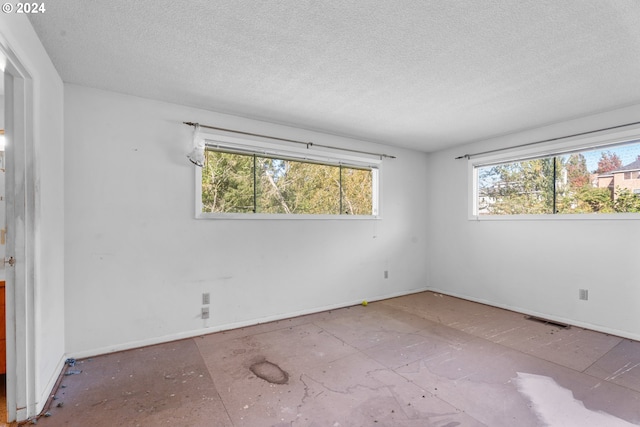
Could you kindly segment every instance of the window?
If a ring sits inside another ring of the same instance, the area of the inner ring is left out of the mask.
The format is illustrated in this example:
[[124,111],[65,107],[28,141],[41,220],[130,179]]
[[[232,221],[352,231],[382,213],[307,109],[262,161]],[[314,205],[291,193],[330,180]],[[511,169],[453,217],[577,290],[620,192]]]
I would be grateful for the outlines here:
[[243,145],[207,139],[203,167],[197,169],[197,193],[200,197],[197,209],[197,216],[203,218],[293,218],[312,217],[378,217],[378,159],[355,159],[351,156],[331,153],[330,157],[323,152],[311,155],[303,150],[287,149],[260,146],[242,141]]
[[485,163],[481,159],[473,164],[474,191],[473,216],[478,217],[521,215],[600,214],[640,213],[640,197],[638,193],[640,185],[637,181],[640,171],[640,140],[636,139],[622,143],[581,150],[570,150],[518,159]]

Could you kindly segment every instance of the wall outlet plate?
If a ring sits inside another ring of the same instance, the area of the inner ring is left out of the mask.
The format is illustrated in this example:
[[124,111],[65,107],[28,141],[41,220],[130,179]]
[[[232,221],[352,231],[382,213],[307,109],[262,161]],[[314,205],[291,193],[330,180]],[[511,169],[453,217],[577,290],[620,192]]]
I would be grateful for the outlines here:
[[202,307],[201,314],[201,318],[204,319],[208,319],[209,317],[209,307]]
[[210,304],[210,294],[208,293],[203,293],[202,296],[202,303],[203,305],[207,305]]
[[582,300],[588,300],[588,290],[586,289],[579,289],[579,299]]

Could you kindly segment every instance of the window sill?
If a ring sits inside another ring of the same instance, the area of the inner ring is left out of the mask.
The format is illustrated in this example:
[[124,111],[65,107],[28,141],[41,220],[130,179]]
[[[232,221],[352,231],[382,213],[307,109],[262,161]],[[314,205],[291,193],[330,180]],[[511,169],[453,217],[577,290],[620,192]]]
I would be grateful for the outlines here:
[[606,220],[610,221],[615,220],[640,220],[640,213],[599,214],[594,213],[592,214],[558,214],[536,215],[497,215],[469,216],[468,220],[471,221],[565,221],[572,220],[570,221],[594,220],[598,221],[602,220]]
[[349,221],[358,220],[378,220],[382,219],[381,216],[367,215],[329,215],[307,214],[258,214],[248,213],[244,214],[240,213],[196,213],[196,219],[203,220],[345,220]]

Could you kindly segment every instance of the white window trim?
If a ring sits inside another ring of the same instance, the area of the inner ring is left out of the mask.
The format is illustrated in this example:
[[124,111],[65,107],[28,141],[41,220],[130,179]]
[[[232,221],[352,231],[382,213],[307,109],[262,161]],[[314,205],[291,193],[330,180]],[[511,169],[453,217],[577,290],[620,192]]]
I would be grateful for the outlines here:
[[627,126],[624,130],[616,129],[602,132],[588,136],[578,136],[522,148],[506,149],[492,154],[474,156],[469,159],[467,167],[468,173],[468,220],[477,221],[540,221],[593,220],[640,220],[640,213],[551,214],[491,215],[477,215],[477,185],[478,181],[477,172],[478,167],[565,154],[577,151],[585,151],[599,149],[604,149],[636,140],[640,140],[640,125]]
[[381,173],[383,162],[378,156],[347,152],[338,152],[317,147],[306,148],[298,144],[275,143],[268,138],[239,136],[220,131],[206,131],[200,130],[200,135],[205,141],[207,147],[253,151],[257,154],[261,154],[278,157],[278,156],[301,161],[307,160],[331,164],[368,168],[372,169],[372,215],[301,214],[236,213],[202,212],[202,168],[195,166],[195,219],[253,220],[375,220],[382,219],[381,208]]

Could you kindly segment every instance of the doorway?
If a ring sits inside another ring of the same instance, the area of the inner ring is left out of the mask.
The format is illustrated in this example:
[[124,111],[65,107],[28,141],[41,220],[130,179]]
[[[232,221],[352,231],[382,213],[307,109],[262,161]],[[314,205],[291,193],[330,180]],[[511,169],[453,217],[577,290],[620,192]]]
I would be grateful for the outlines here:
[[12,262],[5,264],[5,294],[6,368],[5,380],[6,400],[6,417],[0,421],[25,420],[36,414],[36,377],[34,333],[34,261],[33,249],[35,241],[35,224],[33,218],[35,210],[35,179],[32,166],[33,160],[33,81],[13,50],[0,37],[0,74],[3,78],[4,88],[4,111],[3,120],[5,147],[4,155],[5,183],[3,188],[5,205],[5,223],[0,226],[5,228],[5,253],[0,263],[9,258]]

